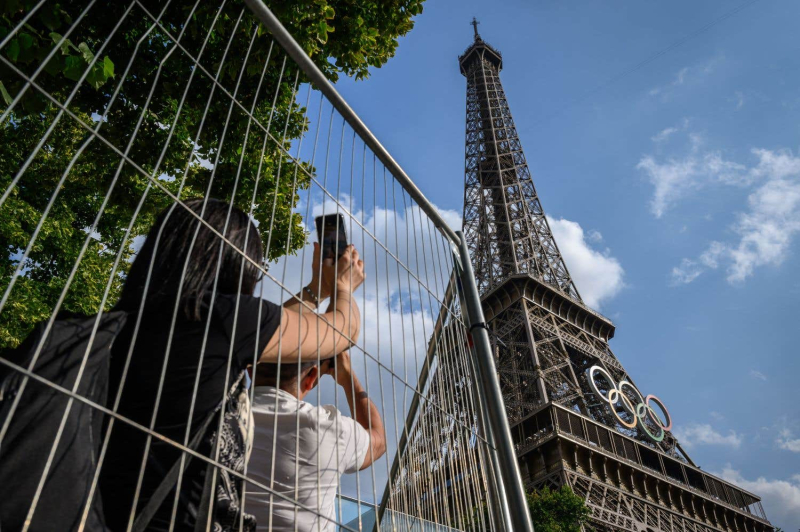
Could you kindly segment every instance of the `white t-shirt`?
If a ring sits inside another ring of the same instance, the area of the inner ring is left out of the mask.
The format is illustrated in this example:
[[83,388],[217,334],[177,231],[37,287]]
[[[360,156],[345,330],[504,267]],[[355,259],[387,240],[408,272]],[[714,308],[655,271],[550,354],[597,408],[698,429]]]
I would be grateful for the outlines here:
[[333,405],[315,406],[299,400],[287,392],[269,386],[257,386],[254,391],[253,412],[255,424],[255,437],[248,467],[248,476],[330,519],[320,518],[317,514],[304,510],[291,502],[251,484],[247,484],[245,511],[255,515],[259,530],[313,532],[318,531],[335,531],[335,497],[341,473],[357,473],[364,461],[370,445],[370,434],[353,419],[342,415]]

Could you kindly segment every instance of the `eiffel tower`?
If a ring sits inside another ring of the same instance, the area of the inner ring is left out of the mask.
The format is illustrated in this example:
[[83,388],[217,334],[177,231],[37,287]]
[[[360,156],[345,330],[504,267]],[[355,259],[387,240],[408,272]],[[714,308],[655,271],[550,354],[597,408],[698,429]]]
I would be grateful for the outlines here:
[[463,229],[469,248],[493,347],[507,414],[524,483],[529,490],[567,485],[585,500],[591,512],[591,529],[599,531],[773,531],[757,496],[699,469],[669,431],[672,424],[665,406],[655,397],[642,394],[608,345],[616,330],[611,321],[585,305],[557,246],[535,188],[499,76],[503,63],[501,53],[482,39],[473,18],[474,41],[459,58],[460,71],[467,79],[465,195]]

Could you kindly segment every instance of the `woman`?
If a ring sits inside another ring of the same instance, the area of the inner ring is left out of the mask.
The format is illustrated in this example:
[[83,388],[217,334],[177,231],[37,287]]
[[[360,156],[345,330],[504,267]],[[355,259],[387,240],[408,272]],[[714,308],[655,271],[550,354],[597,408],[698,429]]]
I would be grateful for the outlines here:
[[[364,266],[353,246],[349,246],[338,262],[320,261],[318,243],[314,248],[311,282],[282,306],[253,296],[263,260],[262,243],[257,229],[244,212],[217,199],[195,199],[172,205],[159,216],[130,269],[117,308],[131,314],[112,351],[109,404],[120,394],[118,413],[183,445],[198,442],[197,451],[238,472],[244,472],[251,430],[244,371],[255,362],[288,362],[329,358],[350,347],[359,335],[360,313],[352,293],[364,281]],[[163,502],[147,503],[169,471],[182,456],[176,448],[125,423],[114,424],[100,479],[106,522],[112,530],[125,530],[144,509],[157,510],[147,530],[168,530],[174,511],[175,530],[193,530],[199,515],[205,517],[204,508],[211,507],[211,530],[241,530],[254,530],[254,519],[239,509],[242,480],[222,469],[212,473],[207,462],[194,457],[183,473],[177,499],[173,488]],[[305,305],[314,308],[328,296],[332,299],[325,314],[312,312]],[[216,233],[223,234],[229,243],[224,243]],[[216,411],[224,410],[223,420]]]

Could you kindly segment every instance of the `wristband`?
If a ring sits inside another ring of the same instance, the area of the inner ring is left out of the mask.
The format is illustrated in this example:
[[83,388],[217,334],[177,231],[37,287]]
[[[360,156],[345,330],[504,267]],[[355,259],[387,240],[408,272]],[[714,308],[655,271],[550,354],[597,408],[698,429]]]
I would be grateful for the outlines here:
[[303,290],[310,298],[314,304],[318,307],[320,302],[318,296],[315,294],[313,292],[308,286],[303,286]]

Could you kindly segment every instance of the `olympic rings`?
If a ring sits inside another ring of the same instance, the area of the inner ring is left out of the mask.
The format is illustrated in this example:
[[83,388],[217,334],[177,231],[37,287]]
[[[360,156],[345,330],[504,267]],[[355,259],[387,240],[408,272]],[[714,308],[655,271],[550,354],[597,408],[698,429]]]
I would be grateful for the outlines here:
[[[653,394],[643,398],[641,394],[629,381],[622,381],[618,384],[614,382],[610,374],[600,366],[593,366],[586,371],[589,383],[596,396],[609,403],[610,409],[621,425],[631,429],[637,426],[655,442],[662,441],[666,432],[672,428],[672,420],[670,414],[661,400]],[[608,383],[609,387],[606,396],[598,387],[594,377],[598,372]],[[634,420],[629,422],[622,418],[615,407],[618,403]],[[658,431],[654,434],[645,422],[648,417],[653,425],[658,426]],[[651,402],[658,406],[663,416],[659,416],[651,406]],[[628,393],[638,399],[635,406],[625,391],[626,387]]]

